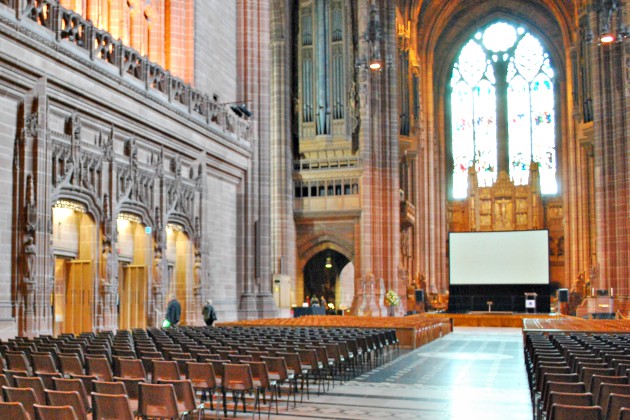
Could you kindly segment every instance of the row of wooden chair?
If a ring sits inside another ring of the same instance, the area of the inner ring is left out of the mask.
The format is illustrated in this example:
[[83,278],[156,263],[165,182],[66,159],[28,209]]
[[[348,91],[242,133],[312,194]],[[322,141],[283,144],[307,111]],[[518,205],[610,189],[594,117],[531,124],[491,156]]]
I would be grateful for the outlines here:
[[630,335],[553,334],[527,333],[526,338],[525,354],[536,418],[560,419],[565,411],[571,415],[578,413],[586,418],[618,419],[623,408],[630,408],[630,370],[623,365],[630,363]]

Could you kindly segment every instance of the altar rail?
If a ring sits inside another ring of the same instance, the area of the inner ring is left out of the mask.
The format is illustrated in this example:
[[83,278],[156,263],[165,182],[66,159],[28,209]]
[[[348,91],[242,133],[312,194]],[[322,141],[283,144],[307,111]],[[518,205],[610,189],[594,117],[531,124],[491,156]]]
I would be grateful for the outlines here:
[[428,318],[422,315],[413,315],[404,317],[329,316],[304,316],[297,318],[272,318],[242,321],[218,323],[217,326],[261,326],[284,327],[312,327],[335,328],[346,328],[395,329],[401,347],[414,349],[452,332],[453,326],[451,320],[445,317],[434,317]]

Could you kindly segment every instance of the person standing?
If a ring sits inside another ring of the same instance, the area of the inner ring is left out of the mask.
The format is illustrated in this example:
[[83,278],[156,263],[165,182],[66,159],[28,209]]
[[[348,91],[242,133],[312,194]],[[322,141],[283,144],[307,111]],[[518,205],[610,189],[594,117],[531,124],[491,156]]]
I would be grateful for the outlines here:
[[181,306],[177,299],[175,294],[172,294],[167,307],[166,318],[169,322],[171,326],[175,326],[179,323],[181,314]]
[[216,313],[214,308],[212,305],[212,300],[207,300],[202,310],[202,314],[204,319],[204,321],[207,326],[211,326],[217,319]]

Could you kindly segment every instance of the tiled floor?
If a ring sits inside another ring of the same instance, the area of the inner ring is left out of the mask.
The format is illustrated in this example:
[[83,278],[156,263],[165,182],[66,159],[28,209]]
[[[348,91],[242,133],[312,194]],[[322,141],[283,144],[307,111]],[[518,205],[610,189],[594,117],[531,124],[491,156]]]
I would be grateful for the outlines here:
[[[313,395],[295,408],[286,411],[286,405],[281,405],[279,415],[271,415],[276,419],[431,419],[439,420],[448,419],[532,419],[532,410],[523,358],[521,329],[501,328],[477,328],[457,327],[454,332],[415,351],[407,352],[391,362],[341,385],[337,385],[328,392],[318,397]],[[247,416],[241,412],[237,417]]]

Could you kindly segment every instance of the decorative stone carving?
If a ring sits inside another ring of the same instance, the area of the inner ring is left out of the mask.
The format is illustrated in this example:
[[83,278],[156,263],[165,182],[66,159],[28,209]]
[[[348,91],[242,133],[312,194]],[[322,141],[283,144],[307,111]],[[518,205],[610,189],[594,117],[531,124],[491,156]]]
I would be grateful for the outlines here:
[[109,243],[104,243],[101,261],[101,276],[100,280],[101,292],[104,296],[109,296],[111,290],[112,268],[113,263],[112,258],[111,247]]
[[195,259],[193,273],[193,278],[194,282],[193,291],[195,297],[199,297],[201,294],[201,290],[202,286],[201,283],[202,261],[201,255],[198,250],[195,254]]
[[161,249],[157,248],[155,251],[155,254],[153,264],[153,289],[154,295],[160,295],[162,288],[162,254]]

